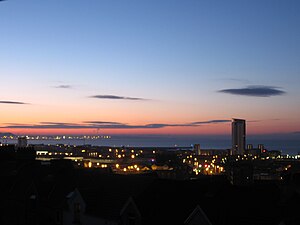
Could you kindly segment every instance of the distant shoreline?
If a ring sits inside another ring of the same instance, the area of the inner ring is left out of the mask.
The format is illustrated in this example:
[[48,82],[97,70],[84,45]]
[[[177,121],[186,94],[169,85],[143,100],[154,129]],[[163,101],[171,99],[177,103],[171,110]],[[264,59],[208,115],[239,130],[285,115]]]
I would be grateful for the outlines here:
[[[28,140],[28,144],[32,144],[33,145],[37,144],[54,145],[60,144],[69,145],[85,145],[102,146],[123,147],[121,146],[130,147],[148,147],[187,148],[192,148],[194,144],[200,144],[202,149],[231,149],[231,139],[206,138],[192,137],[188,138],[184,137],[162,137],[164,136],[156,137],[127,137],[117,136],[106,139],[78,139],[42,140]],[[300,140],[268,140],[248,138],[247,140],[247,144],[253,144],[254,148],[259,144],[263,144],[267,150],[276,150],[280,151],[284,154],[297,155],[300,151]],[[16,144],[18,140],[2,139],[0,137],[0,142],[10,144]]]

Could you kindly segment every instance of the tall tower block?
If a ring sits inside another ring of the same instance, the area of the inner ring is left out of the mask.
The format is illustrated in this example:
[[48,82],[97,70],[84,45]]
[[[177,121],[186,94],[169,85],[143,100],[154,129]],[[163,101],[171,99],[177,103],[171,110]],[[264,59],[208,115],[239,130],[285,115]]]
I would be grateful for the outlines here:
[[237,154],[241,155],[245,153],[246,141],[246,121],[242,119],[232,119],[232,154],[236,155]]

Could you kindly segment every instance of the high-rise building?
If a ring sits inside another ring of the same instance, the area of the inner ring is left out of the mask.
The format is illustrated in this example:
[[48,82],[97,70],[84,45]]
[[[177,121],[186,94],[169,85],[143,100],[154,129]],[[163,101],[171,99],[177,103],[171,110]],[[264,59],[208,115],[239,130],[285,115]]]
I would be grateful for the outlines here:
[[264,144],[258,144],[258,148],[262,153],[264,149],[265,149]]
[[194,149],[195,155],[201,155],[201,151],[200,144],[194,144]]
[[27,147],[27,137],[25,136],[21,136],[23,137],[18,137],[18,145],[16,145],[20,148],[24,148]]
[[235,154],[239,154],[241,155],[245,153],[246,137],[246,121],[242,119],[232,119],[232,154],[237,155]]

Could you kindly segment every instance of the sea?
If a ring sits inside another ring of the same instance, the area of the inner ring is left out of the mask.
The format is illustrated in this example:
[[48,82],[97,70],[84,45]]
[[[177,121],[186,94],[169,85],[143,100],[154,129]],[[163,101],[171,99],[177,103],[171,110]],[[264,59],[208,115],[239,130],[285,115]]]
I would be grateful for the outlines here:
[[[194,144],[200,144],[201,149],[231,149],[231,136],[190,136],[168,135],[151,135],[129,136],[120,135],[118,136],[112,136],[108,139],[101,138],[97,139],[72,139],[50,140],[28,140],[28,144],[34,145],[38,144],[53,145],[59,144],[72,145],[85,145],[100,146],[123,147],[121,146],[130,147],[180,147],[192,149]],[[263,144],[266,150],[278,150],[284,155],[295,155],[300,154],[300,135],[295,136],[278,136],[247,136],[246,140],[247,144],[252,144],[255,149],[259,144]],[[17,140],[0,140],[1,143],[15,144]]]

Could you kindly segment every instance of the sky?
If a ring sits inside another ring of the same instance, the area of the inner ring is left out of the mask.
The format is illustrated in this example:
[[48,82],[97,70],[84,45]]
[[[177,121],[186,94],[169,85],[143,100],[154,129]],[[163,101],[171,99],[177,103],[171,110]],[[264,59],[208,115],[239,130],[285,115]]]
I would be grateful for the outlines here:
[[75,0],[71,1],[55,0],[0,0],[0,132],[12,132],[16,134],[165,134],[192,135],[225,135],[231,132],[230,120],[235,117],[247,120],[247,133],[255,135],[284,134],[286,135],[300,133],[300,13],[300,0],[230,0],[226,1],[220,0],[147,0],[143,1],[137,0]]

